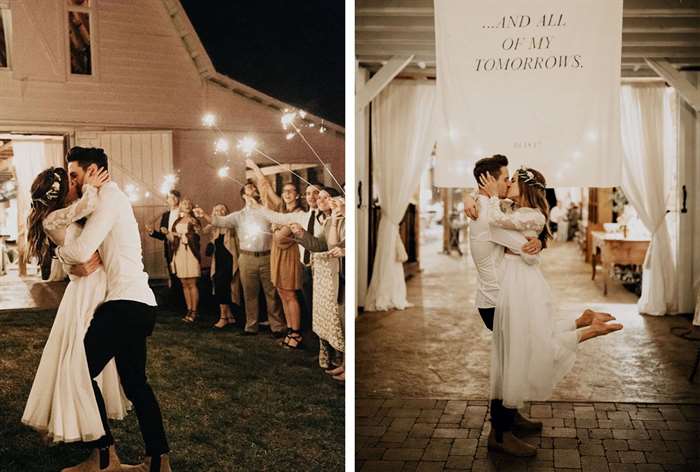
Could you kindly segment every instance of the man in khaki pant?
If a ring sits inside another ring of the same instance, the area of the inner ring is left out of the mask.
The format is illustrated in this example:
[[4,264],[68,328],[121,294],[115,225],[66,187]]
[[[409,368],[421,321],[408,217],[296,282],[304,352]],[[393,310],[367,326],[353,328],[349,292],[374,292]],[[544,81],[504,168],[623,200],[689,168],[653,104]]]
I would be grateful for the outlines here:
[[261,286],[266,299],[270,329],[275,337],[281,337],[285,335],[287,326],[283,316],[280,304],[276,296],[276,291],[271,279],[270,254],[272,240],[270,224],[259,208],[253,208],[248,204],[249,198],[259,202],[259,194],[254,184],[248,182],[241,190],[241,195],[246,202],[246,206],[241,210],[225,216],[216,216],[210,217],[199,208],[195,209],[196,216],[206,220],[216,227],[236,229],[240,246],[239,267],[245,303],[246,317],[246,323],[244,335],[255,335],[258,331],[258,318],[259,308],[258,299]]

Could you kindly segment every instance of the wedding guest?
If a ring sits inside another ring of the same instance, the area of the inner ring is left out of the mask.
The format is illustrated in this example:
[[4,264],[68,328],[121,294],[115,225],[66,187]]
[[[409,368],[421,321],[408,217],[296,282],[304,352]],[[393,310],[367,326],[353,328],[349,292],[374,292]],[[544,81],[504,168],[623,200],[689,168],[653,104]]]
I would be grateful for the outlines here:
[[197,282],[201,274],[200,257],[200,238],[201,226],[200,222],[193,213],[193,205],[190,199],[183,199],[180,204],[180,212],[179,216],[172,225],[167,237],[170,242],[172,255],[171,270],[180,280],[182,285],[188,313],[183,317],[183,321],[190,323],[194,322],[198,316],[197,312],[199,300],[199,294]]
[[325,187],[319,192],[318,203],[319,210],[324,213],[323,230],[319,238],[315,237],[296,223],[291,225],[292,231],[299,243],[312,253],[313,281],[314,298],[313,303],[313,331],[318,335],[320,343],[319,364],[323,368],[337,380],[344,380],[344,273],[344,241],[345,237],[344,200],[339,198],[339,192],[332,188]]
[[[282,302],[283,309],[287,323],[287,333],[283,341],[284,346],[293,349],[301,349],[303,338],[301,331],[301,311],[296,292],[302,288],[302,268],[298,245],[291,236],[291,231],[286,224],[278,224],[271,220],[272,225],[273,237],[271,252],[271,267],[272,281],[276,288]],[[261,192],[263,202],[268,209],[284,214],[297,213],[303,213],[298,192],[294,183],[283,184],[281,197],[276,195],[268,180],[254,162],[248,160],[247,165],[255,172],[258,187]]]
[[[231,303],[240,309],[241,298],[240,275],[238,262],[239,250],[239,243],[235,229],[224,229],[208,225],[203,231],[211,233],[211,242],[207,245],[206,254],[212,258],[210,272],[214,294],[220,309],[220,317],[214,327],[219,330],[236,323],[235,317],[231,310]],[[212,209],[212,216],[226,216],[229,212],[225,204],[219,203]]]
[[243,335],[258,335],[258,318],[259,308],[258,297],[262,286],[266,301],[270,328],[274,337],[281,338],[286,335],[286,326],[272,281],[270,266],[270,252],[272,240],[269,222],[259,209],[252,206],[260,204],[260,194],[256,186],[251,182],[247,182],[240,190],[241,196],[246,203],[243,209],[225,216],[213,215],[209,218],[200,207],[195,210],[196,216],[204,219],[215,227],[236,229],[240,246],[239,267],[246,313],[246,323]]
[[178,306],[182,304],[182,288],[180,280],[171,270],[172,255],[171,250],[171,245],[166,241],[166,236],[176,219],[179,219],[179,210],[181,195],[178,190],[173,189],[168,192],[166,199],[168,207],[168,211],[164,212],[160,217],[155,219],[152,224],[145,226],[146,232],[149,236],[164,242],[164,255],[169,276],[169,289],[168,304],[172,306]]

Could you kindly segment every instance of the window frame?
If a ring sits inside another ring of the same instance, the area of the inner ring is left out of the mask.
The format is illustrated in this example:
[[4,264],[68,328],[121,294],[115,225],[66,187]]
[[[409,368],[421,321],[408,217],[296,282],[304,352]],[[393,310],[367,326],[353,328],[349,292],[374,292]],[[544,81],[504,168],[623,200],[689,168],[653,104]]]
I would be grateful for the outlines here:
[[9,28],[3,28],[7,60],[7,66],[0,66],[0,73],[2,72],[11,71],[13,63],[12,58],[12,13],[10,7],[9,0],[0,0],[0,22],[2,22],[4,17],[3,13],[7,14]]
[[[97,0],[89,0],[90,6],[81,6],[69,5],[69,0],[62,0],[64,6],[62,20],[64,31],[65,56],[66,74],[68,81],[77,82],[91,82],[99,80],[98,70],[99,70],[96,51],[97,37],[97,22],[96,18],[97,4]],[[90,49],[90,54],[91,74],[77,74],[72,72],[71,67],[70,30],[69,25],[69,16],[70,12],[86,13],[89,17]]]

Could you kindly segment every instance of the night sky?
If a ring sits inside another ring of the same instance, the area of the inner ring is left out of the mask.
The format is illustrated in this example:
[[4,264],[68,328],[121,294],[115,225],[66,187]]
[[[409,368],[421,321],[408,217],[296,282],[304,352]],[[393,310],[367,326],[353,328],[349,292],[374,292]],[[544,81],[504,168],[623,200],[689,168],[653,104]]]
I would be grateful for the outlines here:
[[344,2],[340,0],[316,0],[290,1],[277,0],[225,1],[181,0],[183,5],[217,71],[278,99],[344,126]]

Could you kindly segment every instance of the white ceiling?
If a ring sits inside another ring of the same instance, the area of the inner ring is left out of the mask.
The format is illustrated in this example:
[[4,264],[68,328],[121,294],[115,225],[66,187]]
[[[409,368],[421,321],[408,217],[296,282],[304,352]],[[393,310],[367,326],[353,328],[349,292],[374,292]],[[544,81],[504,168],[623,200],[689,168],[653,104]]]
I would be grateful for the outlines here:
[[[656,77],[656,73],[647,66],[643,58],[667,60],[680,70],[700,70],[700,0],[624,0],[622,47],[622,77]],[[356,56],[361,65],[375,72],[394,55],[415,55],[412,61],[403,71],[399,77],[435,77],[435,41],[433,0],[356,0]],[[425,68],[418,67],[422,62]]]

